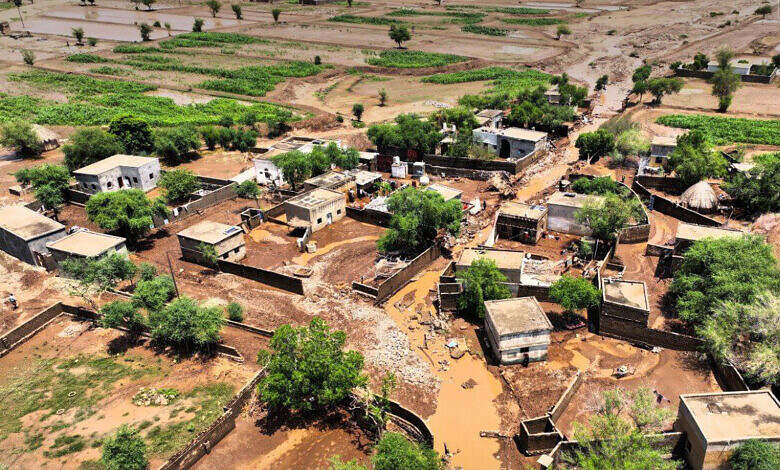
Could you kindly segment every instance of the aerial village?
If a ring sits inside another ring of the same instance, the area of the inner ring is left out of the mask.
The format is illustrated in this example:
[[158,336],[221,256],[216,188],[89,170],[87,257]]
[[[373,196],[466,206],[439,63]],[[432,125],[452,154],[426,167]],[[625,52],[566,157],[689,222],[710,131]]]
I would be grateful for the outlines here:
[[777,3],[757,0],[567,0],[562,2],[489,0],[256,0],[1,0],[0,5],[0,423],[0,470],[33,469],[97,470],[192,469],[435,470],[439,469],[776,470],[780,467],[780,22]]

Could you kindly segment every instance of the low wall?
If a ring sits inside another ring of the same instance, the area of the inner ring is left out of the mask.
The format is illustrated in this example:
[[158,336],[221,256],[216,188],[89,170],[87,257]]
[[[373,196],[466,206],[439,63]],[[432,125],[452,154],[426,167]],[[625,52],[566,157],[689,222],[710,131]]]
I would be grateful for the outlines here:
[[[715,73],[705,70],[696,70],[696,71],[683,68],[678,68],[674,70],[674,74],[679,77],[686,77],[706,79],[709,80]],[[775,68],[771,75],[757,75],[753,74],[741,75],[737,74],[743,82],[760,83],[768,84],[778,75],[778,68]]]
[[423,419],[415,413],[396,402],[390,400],[388,403],[388,412],[392,418],[394,417],[399,418],[413,426],[416,431],[418,440],[432,448],[434,445],[434,436]]
[[722,226],[720,222],[689,209],[681,206],[674,202],[661,196],[650,193],[642,184],[635,180],[633,181],[632,188],[637,194],[648,199],[652,197],[653,201],[652,207],[659,212],[673,217],[684,222],[708,226]]
[[648,243],[646,247],[645,256],[658,256],[660,257],[672,255],[674,248],[670,246],[657,245]]
[[83,192],[77,190],[72,187],[70,187],[65,190],[65,197],[68,202],[84,205],[86,204],[91,195],[87,193]]
[[354,280],[352,284],[352,289],[356,291],[370,296],[376,299],[379,293],[377,288],[373,287],[360,283]]
[[740,373],[731,363],[724,365],[721,364],[710,355],[709,361],[713,369],[713,371],[720,385],[723,387],[724,391],[750,391],[749,387]]
[[[658,450],[669,450],[664,454],[680,455],[682,447],[685,441],[685,433],[681,432],[666,432],[668,433],[650,435],[651,439],[651,448]],[[578,450],[583,448],[577,441],[562,441],[548,454],[553,460],[553,466],[559,466],[564,465],[566,456],[570,456]]]
[[653,347],[657,346],[663,348],[681,351],[700,351],[704,343],[699,339],[694,337],[661,330],[652,329],[635,322],[618,319],[614,317],[601,315],[598,323],[599,327],[598,334],[615,338],[643,345],[647,347]]
[[346,209],[346,216],[350,217],[361,222],[384,227],[389,227],[392,214],[371,209],[360,209],[347,206]]
[[549,415],[553,423],[555,424],[568,407],[576,393],[582,384],[584,375],[579,370],[567,389],[564,392],[556,403],[551,409]]
[[536,297],[537,301],[542,301],[544,302],[549,301],[550,286],[539,286],[519,284],[513,284],[512,287],[516,287],[517,291],[516,297],[524,297],[531,296]]
[[272,271],[223,260],[218,260],[218,267],[221,271],[232,274],[264,284],[273,287],[297,294],[304,295],[304,290],[303,283],[301,279]]
[[636,181],[645,188],[651,188],[670,193],[681,193],[685,189],[682,184],[679,178],[667,176],[645,175],[635,175],[634,181]]
[[415,258],[404,268],[383,282],[377,289],[377,300],[381,301],[391,296],[405,285],[413,277],[441,255],[440,249],[437,245],[433,245]]
[[59,302],[43,310],[26,321],[6,333],[0,337],[0,357],[5,355],[19,345],[43,329],[55,318],[63,312],[63,304]]
[[625,243],[633,243],[644,242],[649,239],[651,228],[650,224],[644,224],[640,225],[637,225],[626,227],[620,230],[618,234],[618,241]]
[[230,320],[226,320],[226,324],[232,327],[253,333],[261,336],[268,337],[272,337],[275,331],[262,329],[242,322],[238,322]]
[[541,156],[545,155],[546,151],[536,151],[519,160],[513,161],[509,161],[502,159],[484,160],[436,155],[426,155],[422,160],[427,164],[436,167],[465,169],[469,170],[488,171],[504,171],[512,174],[516,174],[538,160]]
[[487,181],[496,173],[492,171],[447,167],[430,165],[426,165],[426,171],[428,174],[443,175],[449,178],[464,178],[479,181]]
[[444,311],[458,311],[458,302],[463,289],[462,284],[457,282],[451,283],[440,283],[438,285],[438,290],[439,310]]

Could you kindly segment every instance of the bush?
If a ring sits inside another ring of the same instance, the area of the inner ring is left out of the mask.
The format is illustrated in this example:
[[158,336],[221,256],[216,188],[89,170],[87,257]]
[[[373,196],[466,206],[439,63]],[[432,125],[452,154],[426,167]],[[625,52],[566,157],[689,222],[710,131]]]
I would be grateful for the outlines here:
[[564,275],[550,286],[550,299],[559,304],[567,311],[572,312],[594,306],[600,302],[601,292],[588,280],[584,278],[577,278],[566,275]]
[[23,61],[26,65],[34,65],[36,59],[35,55],[33,51],[28,49],[22,49],[21,52],[22,57]]
[[571,189],[575,192],[582,194],[587,194],[604,195],[608,193],[613,193],[617,194],[621,192],[623,188],[609,176],[603,176],[590,179],[583,177],[579,178],[572,183]]
[[455,55],[424,52],[420,51],[404,50],[386,50],[379,53],[379,56],[371,57],[366,60],[368,64],[377,66],[399,68],[414,68],[442,66],[467,60],[467,58]]
[[352,112],[355,117],[357,121],[361,121],[362,116],[364,111],[364,106],[360,103],[354,103],[352,107]]
[[98,128],[86,128],[78,131],[70,138],[70,142],[62,148],[65,157],[64,162],[68,169],[72,172],[89,165],[114,155],[123,153],[124,149],[122,144],[117,136],[104,131]]
[[394,432],[386,432],[377,444],[375,454],[372,459],[373,466],[374,470],[438,470],[441,468],[439,458],[435,451],[419,444],[412,442],[402,435]]
[[23,158],[37,158],[43,153],[44,149],[43,143],[32,125],[28,122],[16,120],[7,122],[0,124],[0,145],[14,150],[17,156]]
[[214,307],[207,308],[201,306],[194,300],[185,295],[174,300],[160,310],[149,314],[149,320],[152,338],[158,342],[186,350],[208,350],[220,340],[220,331],[224,323],[224,319],[221,309]]
[[154,151],[158,156],[171,162],[180,162],[185,161],[189,158],[191,154],[199,149],[201,144],[200,138],[195,128],[186,126],[170,129],[158,129],[154,135]]
[[153,223],[152,215],[166,216],[168,212],[167,208],[159,201],[150,201],[144,192],[138,189],[127,189],[120,191],[99,193],[91,196],[86,205],[86,210],[89,220],[104,230],[117,233],[133,242],[148,232]]
[[91,38],[87,38],[87,43],[88,45],[93,47],[97,45],[98,44],[98,40],[97,38],[89,37]]
[[127,327],[133,333],[137,333],[143,330],[145,326],[145,319],[138,311],[137,307],[131,302],[127,301],[113,301],[103,306],[100,311],[103,316],[99,322],[103,328],[110,328]]
[[494,260],[486,258],[481,258],[474,261],[466,271],[458,275],[458,279],[464,286],[464,291],[458,300],[459,311],[468,312],[475,320],[484,318],[486,311],[484,305],[484,301],[504,299],[511,297],[511,293],[505,284],[508,280],[497,267]]
[[198,190],[201,186],[199,179],[192,171],[183,169],[175,169],[167,171],[160,176],[157,185],[163,189],[163,195],[167,201],[174,203],[180,203],[188,200],[191,195]]
[[239,304],[235,302],[230,302],[226,307],[226,312],[229,320],[237,322],[242,322],[244,318],[244,311],[243,307]]
[[139,435],[137,430],[126,425],[122,425],[113,436],[104,438],[102,446],[102,456],[101,461],[107,470],[145,470],[148,465],[148,461],[145,455],[146,451],[146,445],[142,437]]
[[587,132],[579,135],[575,143],[575,147],[579,149],[582,156],[587,159],[604,156],[611,152],[614,148],[615,144],[613,135],[602,129],[592,132]]
[[236,186],[236,194],[240,197],[247,199],[254,199],[258,197],[260,193],[260,189],[256,182],[252,180],[248,180],[241,183]]
[[202,32],[202,29],[204,24],[204,20],[200,18],[195,18],[193,24],[192,31],[196,33],[198,33]]
[[771,470],[780,468],[780,447],[776,444],[755,439],[750,439],[740,444],[729,457],[728,462],[730,470]]

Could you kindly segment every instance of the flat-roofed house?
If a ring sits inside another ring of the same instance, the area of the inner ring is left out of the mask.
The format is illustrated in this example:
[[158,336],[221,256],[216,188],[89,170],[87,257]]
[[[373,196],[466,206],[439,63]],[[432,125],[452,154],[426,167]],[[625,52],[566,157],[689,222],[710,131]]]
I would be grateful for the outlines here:
[[532,130],[513,127],[502,129],[497,129],[483,126],[473,130],[472,138],[474,143],[485,147],[497,155],[501,158],[510,159],[508,158],[521,159],[537,151],[540,151],[546,148],[547,140],[547,133]]
[[646,288],[644,282],[627,280],[604,279],[602,283],[602,303],[597,327],[599,331],[625,337],[629,337],[633,332],[647,327],[650,309]]
[[372,193],[377,189],[377,185],[382,181],[382,175],[381,173],[363,170],[359,170],[354,174],[356,187],[360,190],[366,193]]
[[484,304],[486,309],[485,328],[489,342],[496,358],[503,364],[508,364],[522,362],[542,361],[546,360],[550,337],[553,327],[550,321],[534,297],[522,297],[499,300],[487,301]]
[[668,136],[655,136],[651,138],[650,147],[650,152],[648,166],[655,168],[657,171],[666,166],[669,155],[677,148],[677,138]]
[[79,230],[58,240],[48,243],[47,247],[51,253],[54,260],[58,265],[63,261],[69,258],[99,258],[112,253],[127,253],[126,242],[125,238],[87,230]]
[[346,213],[346,197],[340,192],[322,188],[317,188],[307,193],[290,199],[285,202],[285,210],[288,223],[293,226],[308,226],[314,232],[343,218]]
[[572,193],[556,192],[549,197],[547,201],[547,229],[551,231],[580,235],[590,235],[592,231],[589,226],[577,222],[575,214],[581,208],[589,201],[603,204],[605,198],[601,196]]
[[739,238],[745,234],[739,230],[716,227],[712,227],[680,222],[678,225],[675,240],[675,254],[681,254],[691,246],[696,241],[708,238]]
[[435,191],[441,195],[445,202],[455,199],[460,200],[462,195],[462,191],[441,184],[435,183],[428,185],[425,189],[429,191]]
[[337,189],[354,179],[347,174],[336,171],[329,171],[320,175],[312,177],[304,181],[304,186],[305,190],[311,190],[317,188]]
[[780,404],[769,389],[750,391],[706,393],[680,395],[680,400],[677,417],[674,427],[676,431],[685,433],[685,458],[693,470],[716,470],[728,468],[728,459],[735,448],[749,439],[757,439],[772,443],[780,443]]
[[500,127],[504,115],[503,110],[486,109],[476,113],[475,117],[478,124],[480,126],[495,128]]
[[34,265],[42,265],[36,254],[49,255],[47,244],[66,236],[66,230],[65,226],[39,213],[21,205],[0,207],[0,249],[24,262]]
[[244,232],[240,227],[212,221],[204,220],[177,233],[177,235],[184,260],[202,262],[201,251],[201,244],[214,247],[218,259],[235,262],[244,258],[246,254]]
[[332,142],[341,147],[340,141],[331,141],[305,137],[295,136],[290,136],[276,143],[268,149],[268,151],[253,160],[255,171],[256,182],[261,185],[273,185],[279,187],[284,186],[286,182],[280,169],[274,164],[272,160],[275,156],[293,151],[298,151],[304,154],[309,154],[317,146],[326,146]]
[[536,244],[546,227],[547,215],[547,208],[540,206],[533,206],[518,202],[510,201],[504,203],[499,210],[496,222],[496,237],[518,241],[523,243]]
[[520,283],[522,265],[525,254],[524,252],[516,251],[496,250],[486,249],[466,248],[462,253],[459,259],[455,264],[455,269],[456,273],[466,271],[476,260],[484,258],[494,261],[500,272],[506,276],[509,282],[516,283]]
[[114,191],[122,189],[139,189],[146,192],[155,188],[160,175],[160,167],[159,160],[155,158],[117,154],[77,170],[73,174],[79,185],[79,190],[91,194]]

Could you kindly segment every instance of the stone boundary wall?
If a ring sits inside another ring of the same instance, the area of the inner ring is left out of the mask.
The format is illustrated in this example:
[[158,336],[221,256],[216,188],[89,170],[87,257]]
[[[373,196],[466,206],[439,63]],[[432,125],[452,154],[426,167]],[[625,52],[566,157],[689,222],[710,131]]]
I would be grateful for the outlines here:
[[272,271],[223,260],[218,260],[218,266],[221,271],[259,282],[266,285],[284,290],[295,294],[304,295],[304,287],[301,279]]
[[513,161],[509,161],[501,159],[489,160],[481,160],[470,158],[466,158],[435,155],[425,155],[423,160],[426,164],[434,167],[451,168],[484,171],[505,171],[511,174],[516,174],[530,165],[539,160],[539,158],[546,154],[546,150],[532,152],[520,160]]
[[602,316],[598,323],[599,327],[598,334],[650,347],[656,346],[679,351],[700,351],[704,343],[700,339],[682,334],[649,328],[638,323],[619,319],[614,317],[606,316]]
[[[743,82],[758,83],[769,84],[777,76],[778,72],[777,66],[770,75],[758,75],[754,74],[738,75]],[[674,70],[674,74],[679,77],[685,77],[706,79],[710,79],[715,73],[705,70],[697,70],[697,71],[686,69],[681,67]]]
[[520,432],[513,437],[519,449],[526,455],[534,455],[541,454],[552,449],[565,438],[556,428],[550,419],[549,414],[544,416],[532,418],[521,421]]
[[231,401],[224,408],[225,412],[213,423],[189,442],[186,446],[168,459],[164,464],[160,466],[158,470],[185,470],[191,468],[201,457],[207,453],[228,434],[235,428],[235,422],[259,382],[265,376],[266,370],[262,369],[250,379]]
[[636,179],[631,186],[635,193],[640,195],[648,199],[652,196],[654,201],[652,209],[685,222],[708,226],[717,227],[722,225],[720,222],[694,211],[681,206],[674,202],[661,196],[652,194],[641,184]]
[[0,336],[0,357],[4,356],[8,353],[45,328],[50,322],[63,313],[63,306],[61,302],[58,302],[43,310],[26,321]]
[[564,392],[556,403],[551,409],[549,413],[550,418],[555,424],[568,407],[576,393],[579,389],[584,379],[584,376],[581,371],[578,371],[568,387]]
[[346,216],[350,217],[360,222],[366,223],[379,226],[386,228],[390,226],[390,221],[392,217],[392,214],[372,209],[360,209],[347,206],[346,209]]
[[356,281],[353,281],[352,285],[352,289],[360,293],[367,295],[376,299],[379,292],[377,288],[366,285]]
[[749,387],[740,373],[730,362],[726,365],[721,364],[711,356],[709,356],[709,360],[715,375],[721,385],[725,391],[750,391]]
[[415,258],[405,267],[389,278],[377,287],[377,300],[380,301],[384,300],[392,295],[400,289],[418,273],[426,267],[441,255],[441,250],[437,245],[433,245]]

